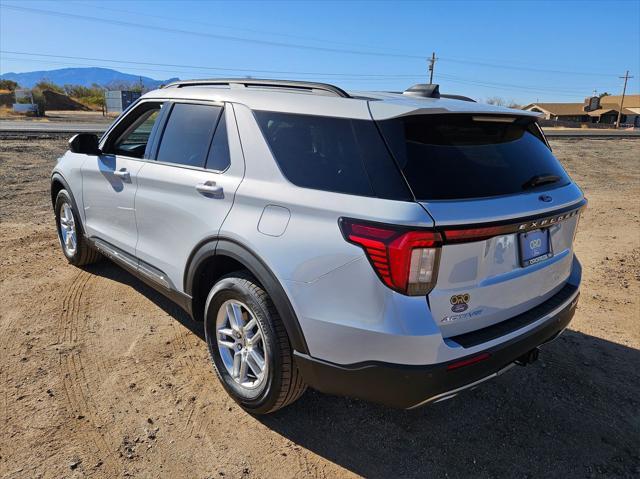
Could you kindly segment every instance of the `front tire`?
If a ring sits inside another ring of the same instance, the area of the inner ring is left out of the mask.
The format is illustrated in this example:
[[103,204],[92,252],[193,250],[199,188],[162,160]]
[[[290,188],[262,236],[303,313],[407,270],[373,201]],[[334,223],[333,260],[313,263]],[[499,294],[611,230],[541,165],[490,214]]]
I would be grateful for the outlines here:
[[225,276],[216,283],[208,295],[205,308],[205,336],[216,374],[227,392],[242,408],[253,414],[264,414],[273,412],[294,402],[305,392],[306,386],[293,361],[292,352],[288,336],[277,311],[267,293],[248,272],[240,271]]
[[82,232],[78,214],[74,207],[71,197],[67,191],[63,189],[57,195],[54,209],[58,236],[63,253],[69,262],[76,266],[84,266],[96,262],[102,257],[87,241]]

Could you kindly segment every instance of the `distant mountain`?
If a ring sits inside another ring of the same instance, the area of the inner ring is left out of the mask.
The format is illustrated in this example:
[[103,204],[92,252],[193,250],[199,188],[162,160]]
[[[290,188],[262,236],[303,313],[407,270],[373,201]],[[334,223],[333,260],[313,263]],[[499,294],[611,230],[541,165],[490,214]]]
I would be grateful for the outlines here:
[[47,80],[59,85],[70,84],[80,85],[88,87],[95,83],[105,87],[121,83],[129,84],[142,82],[144,86],[149,89],[153,89],[169,82],[177,80],[179,78],[173,78],[165,80],[156,80],[148,77],[123,73],[112,69],[95,67],[90,67],[86,68],[67,68],[44,71],[38,71],[19,73],[10,72],[0,75],[0,79],[6,79],[16,81],[21,87],[28,88],[32,88],[37,83],[43,80]]

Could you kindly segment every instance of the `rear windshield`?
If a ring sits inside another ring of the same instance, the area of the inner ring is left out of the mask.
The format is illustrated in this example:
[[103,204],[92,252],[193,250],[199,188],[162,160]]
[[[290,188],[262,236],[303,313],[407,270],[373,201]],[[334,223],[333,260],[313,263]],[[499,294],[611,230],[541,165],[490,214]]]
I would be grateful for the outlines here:
[[531,180],[537,177],[559,177],[552,184],[548,181],[536,189],[554,188],[569,183],[569,178],[544,141],[536,125],[529,119],[507,119],[511,122],[499,122],[500,118],[456,114],[452,115],[420,115],[403,117],[379,122],[380,129],[417,200],[441,200],[498,196],[518,193],[531,188]]

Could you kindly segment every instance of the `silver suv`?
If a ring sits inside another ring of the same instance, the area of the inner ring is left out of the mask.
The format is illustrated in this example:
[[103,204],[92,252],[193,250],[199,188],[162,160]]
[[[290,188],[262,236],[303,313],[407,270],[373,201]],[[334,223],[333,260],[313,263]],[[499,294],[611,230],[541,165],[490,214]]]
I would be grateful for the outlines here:
[[479,104],[463,97],[440,94],[437,85],[417,85],[402,93],[344,91],[332,85],[301,82],[246,80],[179,81],[147,94],[125,111],[101,137],[81,133],[70,140],[70,150],[56,164],[51,177],[51,193],[62,251],[71,264],[82,266],[107,256],[173,300],[204,325],[206,339],[216,373],[227,392],[249,413],[270,413],[295,401],[309,387],[407,409],[449,398],[516,365],[535,361],[539,346],[560,334],[572,318],[578,298],[582,269],[572,250],[580,212],[587,201],[552,154],[533,113]]

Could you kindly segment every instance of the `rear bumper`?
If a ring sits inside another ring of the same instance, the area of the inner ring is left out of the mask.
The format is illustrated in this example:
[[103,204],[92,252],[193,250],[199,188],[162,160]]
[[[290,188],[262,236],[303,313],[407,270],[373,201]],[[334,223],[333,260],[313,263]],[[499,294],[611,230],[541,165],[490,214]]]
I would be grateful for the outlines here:
[[[463,357],[450,362],[422,366],[402,365],[378,362],[368,362],[350,365],[339,365],[324,361],[296,352],[294,357],[306,383],[315,389],[325,393],[354,397],[399,408],[412,408],[431,402],[447,398],[464,389],[471,387],[495,376],[511,366],[519,358],[540,345],[553,339],[565,329],[573,317],[578,300],[578,287],[575,293],[550,317],[541,324],[510,340],[467,357]],[[451,365],[468,359],[472,359],[489,354],[489,358],[466,366],[450,369]]]

